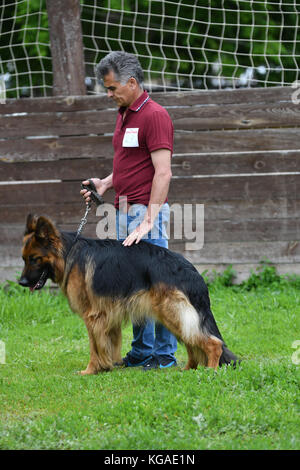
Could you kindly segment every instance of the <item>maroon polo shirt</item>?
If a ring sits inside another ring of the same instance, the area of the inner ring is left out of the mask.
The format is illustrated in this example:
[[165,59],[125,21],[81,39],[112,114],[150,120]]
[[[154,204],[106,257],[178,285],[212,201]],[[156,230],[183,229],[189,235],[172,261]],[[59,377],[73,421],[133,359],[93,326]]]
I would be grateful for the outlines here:
[[118,114],[113,139],[114,152],[113,167],[113,186],[116,192],[115,205],[118,209],[119,197],[126,196],[129,203],[137,203],[148,205],[149,201],[154,173],[154,168],[151,157],[151,152],[160,149],[167,149],[173,152],[173,125],[170,117],[167,111],[161,106],[151,99],[145,90],[139,99],[127,109],[125,118],[123,121],[123,114],[126,108],[120,107]]

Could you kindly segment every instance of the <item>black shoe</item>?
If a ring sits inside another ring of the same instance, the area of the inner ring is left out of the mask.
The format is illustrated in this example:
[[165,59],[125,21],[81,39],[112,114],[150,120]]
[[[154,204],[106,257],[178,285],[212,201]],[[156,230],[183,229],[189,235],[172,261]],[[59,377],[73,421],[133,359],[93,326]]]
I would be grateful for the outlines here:
[[159,363],[157,359],[157,358],[152,356],[148,362],[144,365],[143,370],[146,371],[153,369],[157,369],[159,367]]
[[143,360],[137,359],[130,355],[130,353],[127,353],[126,357],[122,358],[123,362],[123,365],[126,367],[140,367],[145,365],[151,358],[151,356],[146,358]]
[[163,369],[171,367],[178,365],[177,364],[176,360],[171,358],[168,356],[162,356],[156,357],[158,356],[152,357],[151,357],[149,361],[144,365],[143,370],[147,371],[148,370],[155,369],[159,369],[157,368]]

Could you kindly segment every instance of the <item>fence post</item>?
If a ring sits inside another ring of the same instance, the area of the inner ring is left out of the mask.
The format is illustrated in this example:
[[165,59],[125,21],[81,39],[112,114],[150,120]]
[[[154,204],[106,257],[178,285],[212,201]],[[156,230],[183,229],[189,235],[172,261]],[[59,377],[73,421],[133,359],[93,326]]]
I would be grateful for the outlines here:
[[85,77],[85,70],[83,48],[82,33],[80,17],[80,0],[46,0],[50,34],[53,74],[53,95],[57,96],[62,95],[66,96],[73,95],[82,95],[86,94]]

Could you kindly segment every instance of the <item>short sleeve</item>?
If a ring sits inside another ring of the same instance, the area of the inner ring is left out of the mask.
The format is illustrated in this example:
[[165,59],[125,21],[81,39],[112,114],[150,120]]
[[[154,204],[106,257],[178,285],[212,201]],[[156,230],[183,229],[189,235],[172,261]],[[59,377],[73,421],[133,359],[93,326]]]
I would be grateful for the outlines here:
[[167,111],[162,108],[162,110],[156,110],[148,117],[147,115],[147,121],[145,134],[147,147],[150,152],[161,149],[167,149],[173,152],[173,143],[174,133],[173,124],[171,119]]

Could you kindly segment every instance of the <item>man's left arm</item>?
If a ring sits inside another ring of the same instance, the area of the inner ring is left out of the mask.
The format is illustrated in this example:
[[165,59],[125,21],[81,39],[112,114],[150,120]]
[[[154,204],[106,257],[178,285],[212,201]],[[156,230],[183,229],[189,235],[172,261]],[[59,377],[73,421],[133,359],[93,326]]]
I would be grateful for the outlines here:
[[134,242],[137,243],[153,228],[155,220],[162,206],[166,200],[168,193],[170,181],[172,176],[171,167],[171,151],[167,149],[160,149],[151,152],[152,161],[155,171],[153,179],[149,203],[144,219],[140,225],[124,240],[123,245],[128,246],[132,245]]

